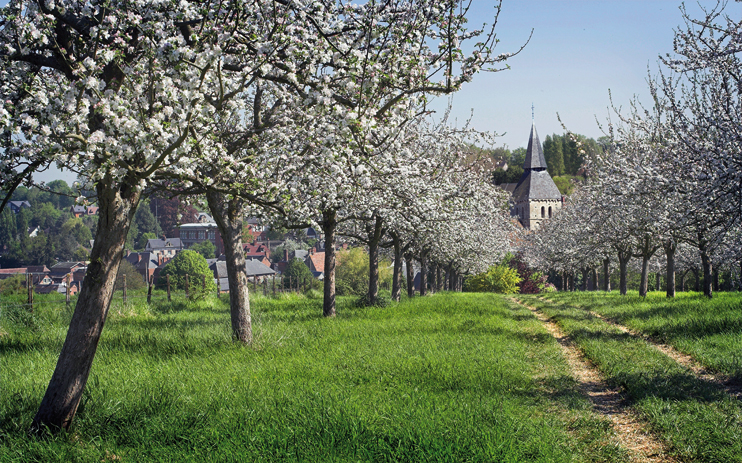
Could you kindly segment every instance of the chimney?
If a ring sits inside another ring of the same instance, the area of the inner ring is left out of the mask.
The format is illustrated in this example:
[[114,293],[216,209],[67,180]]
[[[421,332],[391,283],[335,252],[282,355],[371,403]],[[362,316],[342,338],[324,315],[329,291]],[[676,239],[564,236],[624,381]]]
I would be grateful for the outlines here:
[[289,253],[287,249],[284,249],[284,261],[287,262],[288,262],[289,258]]
[[141,262],[142,258],[142,254],[140,253],[138,253],[137,256],[137,263]]
[[158,266],[161,266],[163,263],[163,259],[161,254],[158,254]]
[[126,252],[126,257],[128,258],[130,256],[131,252],[128,248]]
[[316,251],[316,248],[314,247],[313,246],[310,250],[310,255],[314,255]]

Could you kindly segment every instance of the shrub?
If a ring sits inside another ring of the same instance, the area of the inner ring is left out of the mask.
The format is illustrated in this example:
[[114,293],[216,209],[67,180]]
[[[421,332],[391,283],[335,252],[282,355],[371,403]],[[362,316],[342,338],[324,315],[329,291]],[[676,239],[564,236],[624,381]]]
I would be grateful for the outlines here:
[[522,294],[536,294],[544,291],[545,283],[546,285],[547,276],[540,272],[535,271],[528,266],[520,257],[516,256],[509,260],[509,266],[517,271],[521,281],[520,290],[518,291]]
[[502,264],[492,267],[486,272],[467,278],[464,285],[464,290],[474,292],[491,292],[505,294],[513,294],[519,291],[518,285],[521,281],[517,271],[505,264]]
[[193,244],[189,249],[200,254],[206,259],[212,259],[216,257],[215,252],[216,254],[216,247],[210,240],[206,240],[199,243]]
[[134,290],[142,288],[146,286],[144,278],[127,259],[122,259],[117,275],[115,289],[117,291],[123,289],[123,275],[126,275],[126,280],[127,290]]
[[297,280],[300,282],[298,286],[303,287],[304,282],[306,281],[310,284],[312,284],[314,280],[313,274],[302,260],[297,258],[292,258],[289,262],[286,267],[282,276],[282,288],[289,288],[290,284],[294,289],[297,284]]
[[[368,292],[369,278],[369,255],[363,248],[353,248],[346,251],[340,251],[337,255],[336,280],[336,291],[338,295],[353,295],[360,296]],[[392,278],[392,270],[388,259],[380,259],[379,266],[379,281],[380,285],[390,286]]]
[[0,294],[7,296],[18,294],[22,294],[26,292],[26,274],[19,274],[13,276],[6,279],[0,280]]
[[[216,285],[213,277],[213,273],[209,268],[205,258],[201,255],[191,250],[183,250],[178,253],[175,258],[168,262],[162,270],[157,284],[158,288],[166,288],[166,277],[170,274],[170,280],[171,288],[185,290],[186,284],[186,275],[189,275],[189,298],[192,300],[199,299],[208,294],[213,294],[216,290]],[[205,275],[205,290],[202,286],[202,279]]]
[[376,299],[375,303],[370,303],[367,293],[362,296],[356,300],[354,305],[357,307],[377,307],[381,308],[389,306],[391,304],[391,300],[389,297],[379,294]]

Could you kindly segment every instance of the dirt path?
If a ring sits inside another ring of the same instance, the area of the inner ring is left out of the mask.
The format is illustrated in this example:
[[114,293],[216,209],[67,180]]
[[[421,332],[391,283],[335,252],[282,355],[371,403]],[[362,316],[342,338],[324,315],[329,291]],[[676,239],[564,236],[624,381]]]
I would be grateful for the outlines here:
[[594,410],[612,421],[616,442],[624,448],[629,450],[633,461],[658,463],[663,462],[673,463],[679,460],[667,455],[665,446],[647,430],[647,426],[632,409],[626,406],[624,396],[617,390],[608,386],[598,369],[588,361],[573,344],[569,337],[565,335],[557,324],[540,311],[517,300],[511,299],[516,303],[528,308],[545,326],[548,331],[558,342],[562,348],[566,360],[581,392],[587,396],[593,405]]
[[[679,351],[672,346],[658,341],[649,336],[631,329],[623,325],[612,319],[603,316],[595,312],[583,309],[591,315],[632,336],[641,339],[645,341],[659,350],[664,354],[692,372],[701,380],[710,383],[723,390],[732,397],[742,400],[742,385],[725,375],[711,372],[699,362],[692,357]],[[555,302],[544,298],[540,298],[546,302],[551,303]]]

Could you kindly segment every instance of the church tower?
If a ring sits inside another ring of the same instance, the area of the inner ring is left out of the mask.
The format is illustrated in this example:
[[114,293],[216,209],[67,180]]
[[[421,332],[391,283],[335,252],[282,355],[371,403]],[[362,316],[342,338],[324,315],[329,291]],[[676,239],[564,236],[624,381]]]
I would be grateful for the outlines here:
[[562,207],[562,196],[547,170],[547,166],[540,141],[533,122],[531,130],[524,166],[524,172],[513,192],[514,207],[513,213],[525,228],[535,230],[546,220],[552,217],[555,212]]

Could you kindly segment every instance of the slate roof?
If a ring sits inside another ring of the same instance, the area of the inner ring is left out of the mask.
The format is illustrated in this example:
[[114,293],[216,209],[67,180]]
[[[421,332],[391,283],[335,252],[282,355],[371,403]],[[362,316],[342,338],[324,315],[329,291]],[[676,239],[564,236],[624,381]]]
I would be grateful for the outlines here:
[[527,200],[543,200],[547,199],[556,200],[561,200],[562,196],[559,190],[546,170],[540,171],[531,170],[524,173],[518,185],[513,193],[516,202]]
[[562,196],[547,170],[547,166],[541,145],[534,123],[531,130],[524,166],[524,172],[513,192],[513,198],[518,202],[529,200],[543,200],[547,199],[556,200],[561,200]]
[[182,249],[182,243],[180,238],[168,238],[164,240],[162,239],[149,239],[146,245],[145,249],[149,250],[172,249]]
[[[259,261],[247,260],[246,265],[247,276],[250,277],[273,275],[277,272]],[[209,267],[214,273],[215,278],[223,279],[227,277],[227,267],[225,261],[219,261],[209,260]]]
[[527,152],[524,164],[524,170],[533,169],[546,169],[547,167],[542,147],[535,127],[535,122],[532,126],[527,149]]

